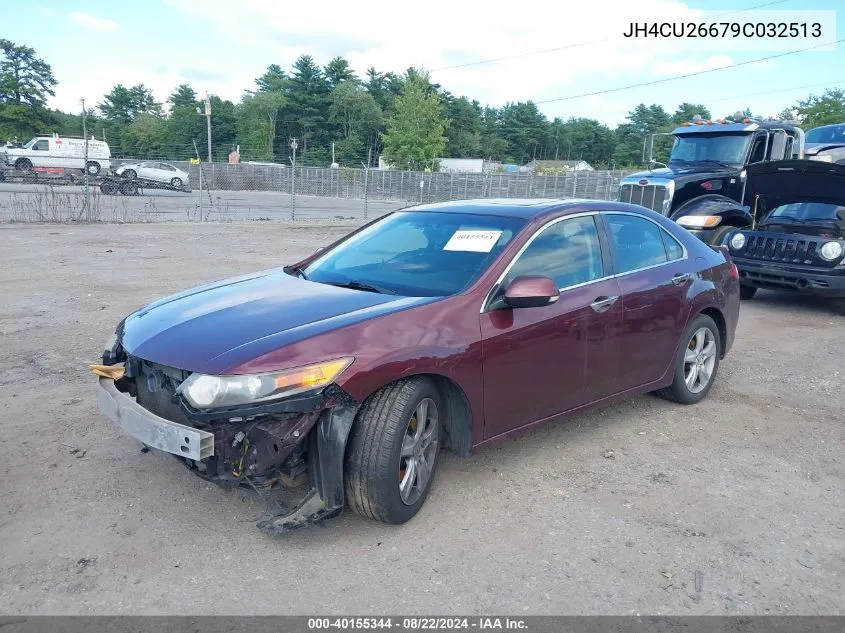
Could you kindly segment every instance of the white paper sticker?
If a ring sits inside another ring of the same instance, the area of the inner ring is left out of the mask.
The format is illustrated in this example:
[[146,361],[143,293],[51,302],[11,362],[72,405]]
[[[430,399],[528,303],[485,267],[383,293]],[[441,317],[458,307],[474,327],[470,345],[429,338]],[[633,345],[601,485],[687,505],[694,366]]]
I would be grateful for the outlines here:
[[449,251],[460,251],[489,253],[498,240],[503,231],[487,230],[458,230],[453,235],[443,249]]

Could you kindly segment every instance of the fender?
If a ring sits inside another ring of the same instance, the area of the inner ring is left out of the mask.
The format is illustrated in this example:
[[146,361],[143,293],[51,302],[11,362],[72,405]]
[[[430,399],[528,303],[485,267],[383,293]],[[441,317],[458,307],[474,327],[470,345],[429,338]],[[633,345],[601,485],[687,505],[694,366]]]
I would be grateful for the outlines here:
[[718,226],[735,226],[740,228],[752,225],[752,216],[750,207],[742,205],[735,200],[718,194],[708,194],[691,199],[672,212],[671,219],[677,221],[680,217],[693,215],[697,216],[706,215],[718,216],[723,219]]

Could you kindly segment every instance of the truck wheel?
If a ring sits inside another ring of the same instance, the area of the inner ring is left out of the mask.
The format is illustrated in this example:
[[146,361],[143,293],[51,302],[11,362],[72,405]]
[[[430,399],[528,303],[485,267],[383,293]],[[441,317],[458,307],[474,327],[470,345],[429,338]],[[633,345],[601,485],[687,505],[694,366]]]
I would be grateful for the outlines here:
[[358,514],[366,518],[390,524],[401,524],[412,518],[419,510],[427,497],[435,474],[439,453],[442,416],[445,411],[442,397],[431,378],[417,377],[395,382],[383,388],[368,399],[359,412],[350,434],[345,461],[345,486],[348,505]]
[[34,168],[30,160],[25,158],[19,158],[15,163],[15,170],[23,172],[30,171]]
[[746,286],[740,285],[740,298],[743,300],[749,300],[753,298],[757,292],[758,288],[750,286]]
[[86,165],[86,169],[89,175],[97,176],[101,171],[101,167],[99,163],[94,161],[89,161]]
[[175,188],[181,188],[182,186],[182,182],[180,178],[176,177],[174,177],[170,182],[171,186]]
[[682,404],[694,404],[704,399],[711,388],[718,370],[721,350],[721,339],[718,327],[710,317],[700,313],[690,324],[685,331],[675,361],[674,379],[672,385],[656,392],[659,397]]

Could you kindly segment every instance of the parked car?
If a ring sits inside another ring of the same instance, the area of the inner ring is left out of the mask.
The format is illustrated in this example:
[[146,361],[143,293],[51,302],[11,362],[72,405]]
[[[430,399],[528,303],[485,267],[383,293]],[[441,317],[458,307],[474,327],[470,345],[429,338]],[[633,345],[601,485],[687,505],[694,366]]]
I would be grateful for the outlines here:
[[832,163],[845,164],[845,123],[840,124],[828,125],[811,129],[806,134],[805,156],[809,159]]
[[346,503],[362,516],[392,524],[404,523],[418,512],[430,490],[442,448],[467,457],[472,449],[548,422],[650,391],[681,404],[695,404],[705,398],[734,339],[740,304],[738,274],[725,249],[705,244],[669,219],[643,207],[618,202],[481,200],[422,205],[387,214],[295,264],[203,285],[157,301],[125,317],[107,343],[101,364],[91,366],[99,378],[99,405],[104,414],[144,444],[176,456],[199,475],[223,485],[266,485],[310,473],[311,490],[291,512],[258,523],[268,533],[284,532],[339,513]]
[[814,161],[784,161],[779,163],[755,165],[748,168],[748,200],[756,200],[755,216],[759,219],[751,230],[739,230],[725,237],[740,273],[741,297],[750,300],[760,288],[787,290],[828,298],[839,313],[845,316],[845,166]]
[[169,163],[157,161],[146,161],[144,162],[123,164],[114,171],[119,176],[130,180],[143,179],[166,183],[176,188],[181,188],[189,185],[189,173],[180,169]]
[[87,142],[87,163],[85,151],[86,142],[84,137],[61,136],[54,134],[50,136],[36,136],[23,145],[8,145],[0,149],[0,160],[18,171],[27,172],[39,168],[86,169],[90,175],[97,175],[110,168],[110,146],[105,142],[91,137]]

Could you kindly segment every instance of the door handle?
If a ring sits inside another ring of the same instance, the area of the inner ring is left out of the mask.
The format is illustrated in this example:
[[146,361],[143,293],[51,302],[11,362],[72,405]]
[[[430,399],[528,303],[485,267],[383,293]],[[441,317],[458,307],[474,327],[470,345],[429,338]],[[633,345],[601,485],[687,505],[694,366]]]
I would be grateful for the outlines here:
[[691,279],[691,274],[687,273],[679,274],[672,277],[672,283],[676,285],[681,285],[685,283]]
[[606,311],[618,300],[618,296],[603,296],[597,298],[590,306],[594,311],[598,313],[602,313]]

